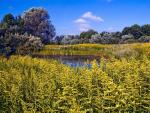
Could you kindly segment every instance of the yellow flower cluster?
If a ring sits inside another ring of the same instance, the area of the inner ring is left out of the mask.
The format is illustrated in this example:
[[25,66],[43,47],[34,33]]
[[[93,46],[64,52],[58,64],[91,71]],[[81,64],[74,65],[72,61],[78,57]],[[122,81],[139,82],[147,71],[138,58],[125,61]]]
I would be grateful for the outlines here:
[[91,69],[86,68],[78,68],[74,69],[68,66],[61,64],[56,61],[52,60],[45,60],[28,57],[13,56],[8,60],[2,57],[0,60],[0,113],[133,113],[149,113],[150,111],[150,72],[150,60],[146,56],[139,60],[135,58],[125,59],[126,58],[116,59],[112,59],[112,61],[105,61],[102,58],[101,60],[100,68],[94,60]]

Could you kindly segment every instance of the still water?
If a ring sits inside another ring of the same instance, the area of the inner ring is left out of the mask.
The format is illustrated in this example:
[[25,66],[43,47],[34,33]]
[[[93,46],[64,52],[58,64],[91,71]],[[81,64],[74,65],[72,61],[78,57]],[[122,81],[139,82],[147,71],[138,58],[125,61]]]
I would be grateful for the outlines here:
[[34,57],[49,59],[52,59],[57,60],[62,63],[69,66],[76,68],[77,67],[86,67],[91,68],[92,65],[91,64],[92,61],[96,60],[99,66],[100,61],[100,57],[99,56],[85,55],[71,55],[67,56],[61,55],[56,55],[42,56],[38,56],[40,55]]

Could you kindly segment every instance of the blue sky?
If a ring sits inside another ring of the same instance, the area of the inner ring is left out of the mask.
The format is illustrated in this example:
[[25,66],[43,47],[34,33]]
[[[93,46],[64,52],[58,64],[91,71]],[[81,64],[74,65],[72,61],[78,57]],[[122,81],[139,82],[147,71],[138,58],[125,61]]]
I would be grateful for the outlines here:
[[94,29],[100,32],[103,31],[121,31],[125,26],[129,26],[133,24],[137,24],[141,25],[146,24],[150,24],[150,0],[0,0],[0,19],[2,19],[3,15],[9,13],[11,13],[15,15],[21,14],[28,9],[32,7],[43,7],[48,10],[49,13],[51,17],[52,22],[56,28],[57,34],[77,34],[81,32],[82,31],[89,29]]

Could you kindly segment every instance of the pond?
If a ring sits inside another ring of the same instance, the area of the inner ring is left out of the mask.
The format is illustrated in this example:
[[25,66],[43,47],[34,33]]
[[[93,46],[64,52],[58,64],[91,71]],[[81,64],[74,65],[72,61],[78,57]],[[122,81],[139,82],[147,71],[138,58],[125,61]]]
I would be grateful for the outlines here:
[[99,56],[87,55],[67,55],[69,56],[61,55],[45,55],[47,56],[43,55],[45,56],[41,55],[35,55],[32,57],[35,57],[47,59],[52,59],[57,60],[62,63],[69,66],[76,68],[77,67],[86,67],[91,68],[92,65],[91,64],[92,61],[96,60],[99,66],[100,61],[100,57]]

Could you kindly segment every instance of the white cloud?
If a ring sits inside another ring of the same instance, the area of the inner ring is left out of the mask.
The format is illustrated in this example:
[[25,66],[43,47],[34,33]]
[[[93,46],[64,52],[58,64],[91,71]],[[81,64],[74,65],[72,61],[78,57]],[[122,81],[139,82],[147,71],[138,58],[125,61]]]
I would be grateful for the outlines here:
[[82,33],[82,31],[86,31],[90,29],[90,26],[88,21],[82,18],[80,18],[74,21],[79,27],[79,29]]
[[82,18],[80,18],[74,21],[79,27],[79,29],[82,33],[82,31],[86,31],[90,29],[90,26],[88,21]]
[[75,19],[75,23],[86,23],[88,22],[84,19],[80,18],[76,20]]
[[74,24],[75,22],[78,26],[80,31],[82,32],[83,31],[87,31],[87,30],[91,29],[91,27],[90,23],[93,22],[103,22],[104,20],[100,17],[93,15],[92,12],[87,12],[85,13],[81,16],[81,17],[74,21]]
[[92,14],[92,12],[87,12],[83,14],[82,18],[83,18],[95,21],[101,22],[105,21],[100,17]]
[[90,25],[86,23],[87,24],[79,24],[79,30],[82,31],[86,31],[90,29]]

